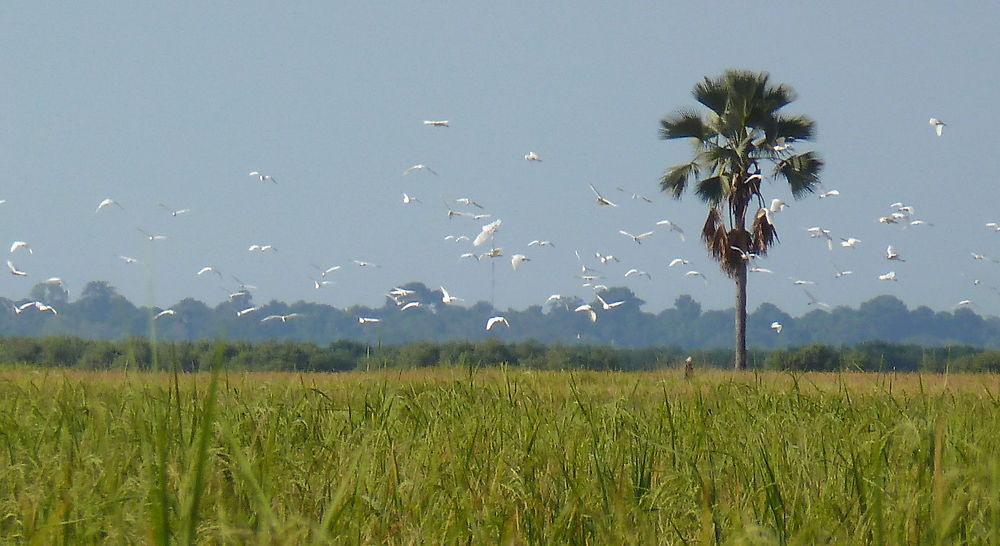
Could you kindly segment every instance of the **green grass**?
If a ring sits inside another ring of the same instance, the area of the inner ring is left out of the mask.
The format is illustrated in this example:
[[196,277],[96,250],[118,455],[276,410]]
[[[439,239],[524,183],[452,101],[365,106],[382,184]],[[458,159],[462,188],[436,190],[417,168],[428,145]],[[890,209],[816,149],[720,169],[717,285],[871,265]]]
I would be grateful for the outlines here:
[[128,374],[19,369],[0,373],[0,541],[42,544],[131,543],[331,543],[818,544],[1000,544],[1000,379],[996,376],[906,376],[851,374],[735,374],[709,371],[685,382],[676,371],[638,374],[444,370],[339,374]]

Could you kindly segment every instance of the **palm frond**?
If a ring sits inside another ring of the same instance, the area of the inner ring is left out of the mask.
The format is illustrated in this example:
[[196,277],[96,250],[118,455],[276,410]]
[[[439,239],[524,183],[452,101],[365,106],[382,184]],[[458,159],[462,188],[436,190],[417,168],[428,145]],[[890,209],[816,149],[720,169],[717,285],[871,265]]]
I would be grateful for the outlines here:
[[782,116],[777,118],[774,127],[774,134],[768,134],[769,139],[772,140],[782,137],[787,139],[804,140],[810,140],[814,138],[815,130],[815,122],[807,116],[799,116],[790,117]]
[[779,241],[775,227],[771,222],[766,209],[760,208],[756,214],[751,229],[751,234],[749,250],[755,254],[762,256],[766,255],[769,248],[774,244]]
[[695,192],[702,200],[714,207],[718,205],[727,194],[726,188],[722,178],[718,175],[697,181]]
[[690,178],[699,176],[700,169],[696,161],[674,166],[669,168],[660,179],[660,190],[678,199],[680,198],[683,193]]
[[729,93],[723,77],[712,79],[706,76],[703,81],[696,84],[693,90],[693,95],[696,100],[716,114],[721,116],[726,112],[728,105]]
[[775,166],[775,176],[785,177],[789,184],[794,198],[799,199],[815,191],[815,187],[819,182],[819,174],[824,164],[821,158],[814,152],[810,151],[791,156],[778,162]]
[[660,120],[661,127],[659,133],[660,138],[666,140],[681,138],[693,138],[699,140],[705,140],[711,136],[711,131],[699,114],[689,111],[679,111]]
[[701,231],[701,239],[711,250],[711,241],[715,238],[717,230],[725,228],[721,213],[717,207],[714,206],[709,209],[708,215]]

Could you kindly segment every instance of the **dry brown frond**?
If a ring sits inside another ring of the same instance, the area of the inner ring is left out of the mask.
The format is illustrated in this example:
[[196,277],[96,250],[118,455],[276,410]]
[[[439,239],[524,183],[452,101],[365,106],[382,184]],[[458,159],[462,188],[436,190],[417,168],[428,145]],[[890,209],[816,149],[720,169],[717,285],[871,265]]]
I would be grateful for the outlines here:
[[709,212],[701,232],[701,239],[710,249],[711,247],[710,241],[715,237],[715,232],[723,223],[721,215],[717,207],[712,207]]
[[756,254],[762,256],[766,255],[769,248],[774,244],[779,241],[775,227],[770,221],[766,210],[761,207],[756,214],[752,226],[752,233],[750,245],[751,251]]

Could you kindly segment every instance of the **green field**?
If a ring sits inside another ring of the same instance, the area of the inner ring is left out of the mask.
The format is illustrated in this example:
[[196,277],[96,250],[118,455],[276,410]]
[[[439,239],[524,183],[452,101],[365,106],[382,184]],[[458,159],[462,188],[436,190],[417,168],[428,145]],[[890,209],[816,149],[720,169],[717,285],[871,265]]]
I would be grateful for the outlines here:
[[674,370],[647,373],[535,372],[495,368],[486,370],[443,369],[341,374],[219,373],[194,375],[46,370],[0,371],[0,541],[44,544],[203,543],[582,544],[882,544],[1000,544],[1000,379],[997,375],[755,374],[704,372],[687,382]]

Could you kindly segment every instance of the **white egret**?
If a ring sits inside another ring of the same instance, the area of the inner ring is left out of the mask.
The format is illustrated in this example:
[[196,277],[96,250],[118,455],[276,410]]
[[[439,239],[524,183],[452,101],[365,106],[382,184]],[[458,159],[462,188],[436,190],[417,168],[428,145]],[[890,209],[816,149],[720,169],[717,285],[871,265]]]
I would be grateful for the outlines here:
[[380,267],[379,265],[361,260],[354,259],[353,262],[360,267],[373,267],[375,268]]
[[407,175],[415,171],[425,170],[436,176],[438,173],[429,167],[423,164],[416,164],[404,170],[403,175]]
[[475,201],[474,201],[469,198],[456,198],[454,201],[465,206],[474,206],[480,209],[484,209],[484,206]]
[[248,307],[236,312],[236,317],[242,317],[246,315],[254,312],[260,309],[260,306],[251,306],[253,307]]
[[509,323],[505,317],[501,316],[495,316],[488,319],[485,328],[487,331],[492,329],[496,324],[505,324],[508,328],[510,327]]
[[598,316],[590,304],[585,304],[581,305],[574,309],[574,312],[584,312],[588,313],[591,322],[596,322]]
[[651,231],[642,233],[643,234],[635,235],[623,230],[619,230],[619,233],[634,240],[634,243],[641,244],[641,240],[652,235],[655,232]]
[[291,313],[284,315],[271,315],[264,318],[259,322],[269,322],[279,320],[283,323],[285,323],[293,319],[302,316],[298,313]]
[[272,177],[268,175],[263,174],[257,171],[249,172],[249,176],[256,178],[261,182],[267,182],[269,181],[275,184],[278,182]]
[[775,198],[774,200],[773,198],[769,207],[769,211],[772,213],[777,213],[782,212],[786,208],[790,206],[780,199]]
[[165,209],[169,212],[172,217],[176,217],[190,212],[190,209],[184,208],[186,209],[173,209],[169,207],[163,203],[159,203],[159,206]]
[[678,258],[673,259],[669,262],[668,267],[673,267],[677,265],[685,265],[689,264],[689,261],[683,258]]
[[424,120],[422,124],[426,126],[437,127],[450,127],[449,120]]
[[760,273],[773,274],[773,271],[769,269],[760,267],[753,266],[748,269],[749,272],[754,273]]
[[422,305],[421,302],[417,301],[411,301],[401,306],[401,310],[404,311],[410,309],[418,308]]
[[862,242],[861,240],[853,237],[846,238],[848,239],[841,238],[840,245],[845,248],[854,248],[857,244]]
[[534,152],[528,152],[530,153],[524,155],[524,159],[528,161],[538,161],[538,162],[542,161],[538,155]]
[[834,189],[834,190],[825,191],[819,194],[819,198],[821,199],[829,197],[839,196],[840,194],[839,190]]
[[26,272],[18,270],[12,262],[11,260],[7,260],[7,265],[9,270],[12,275],[17,276],[27,276]]
[[609,303],[604,300],[599,294],[594,294],[600,302],[604,310],[607,311],[624,304],[624,301],[618,301]]
[[531,259],[522,254],[513,254],[511,260],[512,268],[516,271],[518,271],[523,262],[529,261]]
[[672,231],[677,232],[679,237],[682,242],[685,242],[685,237],[684,230],[674,223],[669,220],[661,220],[655,223],[658,225],[666,226]]
[[694,270],[690,270],[685,273],[685,276],[694,277],[701,277],[706,284],[708,283],[707,277],[702,273],[698,271]]
[[596,200],[598,204],[602,206],[606,206],[617,207],[618,205],[608,200],[601,195],[593,184],[589,184],[590,188],[596,196]]
[[826,303],[820,301],[812,294],[807,290],[803,290],[809,299],[808,305],[815,305],[822,308],[826,309],[830,309],[830,305]]
[[897,281],[897,277],[894,271],[889,271],[888,273],[884,274],[878,276],[878,280],[889,281]]
[[929,124],[933,127],[936,133],[939,138],[943,133],[943,128],[946,124],[946,123],[936,118],[932,117],[929,120]]
[[894,248],[892,245],[888,245],[886,252],[886,259],[889,260],[905,261],[901,256]]
[[119,258],[120,258],[127,264],[133,264],[138,262],[138,260],[134,258],[128,256],[120,255]]
[[627,278],[633,275],[640,276],[644,276],[651,281],[651,276],[648,272],[640,270],[635,268],[631,268],[623,275]]
[[314,289],[318,290],[322,288],[322,287],[333,283],[333,281],[325,280],[320,281],[318,280],[313,280],[313,283]]
[[360,325],[375,324],[380,323],[381,319],[377,318],[365,317],[358,317],[358,321]]
[[153,319],[156,320],[165,316],[172,316],[176,314],[176,312],[172,309],[165,309],[154,315]]
[[529,246],[550,247],[554,247],[554,244],[547,240],[533,240],[527,244]]
[[149,241],[167,240],[167,236],[163,235],[155,235],[142,229],[143,228],[137,228],[137,230],[143,233]]
[[101,209],[109,206],[114,205],[118,207],[123,210],[125,209],[116,201],[110,198],[106,198],[100,202],[95,211],[95,213],[100,211]]
[[477,247],[482,245],[489,238],[493,236],[502,223],[501,218],[481,227],[481,232],[477,235],[473,241],[473,245]]
[[773,321],[770,326],[770,328],[775,330],[777,334],[780,334],[783,328],[783,325],[777,321]]
[[202,275],[206,273],[214,273],[220,277],[221,279],[221,273],[217,270],[210,266],[208,266],[201,268],[197,273],[198,276]]
[[445,305],[454,303],[458,301],[463,301],[462,299],[454,296],[451,296],[446,289],[441,285],[439,288],[442,294],[442,301]]
[[406,193],[402,193],[402,201],[404,204],[421,203],[423,202],[418,199],[419,198],[413,197],[411,196]]
[[30,247],[27,242],[21,241],[14,241],[11,245],[10,249],[10,253],[13,253],[20,248],[26,249],[30,253],[28,254],[33,254],[33,250]]

